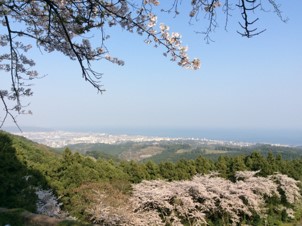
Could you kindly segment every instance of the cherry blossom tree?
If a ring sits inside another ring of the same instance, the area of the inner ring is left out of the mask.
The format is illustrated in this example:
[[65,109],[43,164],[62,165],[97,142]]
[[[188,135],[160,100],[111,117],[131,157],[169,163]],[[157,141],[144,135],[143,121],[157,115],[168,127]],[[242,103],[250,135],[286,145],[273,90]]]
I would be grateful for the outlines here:
[[300,190],[298,184],[299,182],[282,174],[277,174],[266,177],[255,176],[259,172],[245,171],[241,171],[236,174],[237,182],[232,182],[228,180],[218,177],[216,173],[202,176],[195,176],[192,180],[182,181],[174,181],[170,182],[159,180],[151,181],[147,181],[134,185],[133,195],[131,199],[134,212],[139,215],[145,215],[152,216],[152,218],[143,218],[145,222],[140,225],[152,225],[152,221],[162,222],[156,225],[181,225],[186,222],[190,225],[207,225],[207,221],[214,216],[222,218],[224,225],[239,225],[246,219],[253,219],[256,215],[265,220],[267,216],[266,202],[270,197],[279,200],[283,197],[286,201],[286,205],[274,208],[280,208],[286,211],[289,218],[294,218],[294,210],[290,207],[301,200]]
[[240,225],[247,220],[252,221],[258,217],[265,223],[270,214],[267,205],[270,199],[277,200],[273,207],[281,212],[285,212],[289,219],[295,219],[295,206],[301,199],[300,189],[298,184],[301,183],[285,175],[277,173],[267,177],[256,176],[259,171],[240,171],[236,173],[236,180],[235,182],[219,177],[219,174],[215,173],[204,175],[195,175],[192,180],[176,181],[155,180],[145,181],[133,185],[133,191],[130,197],[119,192],[115,194],[114,192],[109,193],[95,189],[90,190],[88,198],[90,204],[89,208],[85,210],[92,222],[104,225],[138,225],[142,226],[149,225],[208,225],[211,220],[221,220],[219,225]]
[[[295,206],[299,206],[301,202],[301,192],[299,186],[300,182],[291,178],[286,175],[277,173],[266,177],[257,176],[258,171],[238,171],[235,176],[236,180],[235,182],[222,178],[216,173],[212,173],[205,175],[195,175],[192,180],[174,181],[157,180],[145,181],[133,185],[133,190],[130,197],[120,193],[106,192],[96,189],[86,190],[91,194],[88,199],[90,204],[89,208],[85,210],[93,223],[99,223],[103,225],[131,225],[135,226],[156,225],[208,225],[211,220],[221,220],[219,225],[242,225],[247,220],[251,222],[258,217],[262,222],[266,222],[270,214],[268,207],[270,200],[275,200],[274,209],[286,213],[288,219],[295,220]],[[118,198],[113,200],[113,195]]]
[[[34,69],[35,61],[28,57],[28,52],[34,45],[42,51],[48,52],[59,51],[71,59],[78,62],[82,77],[101,93],[105,90],[100,82],[102,74],[92,68],[91,63],[98,60],[106,60],[118,65],[124,65],[124,61],[111,55],[106,43],[110,36],[110,27],[119,26],[128,31],[143,36],[143,40],[147,43],[162,47],[165,55],[182,67],[193,69],[200,69],[200,60],[196,58],[190,59],[187,53],[188,48],[182,44],[181,35],[177,32],[171,32],[168,25],[161,23],[158,19],[160,15],[155,14],[155,9],[161,6],[159,0],[143,0],[139,1],[127,0],[85,0],[81,1],[71,0],[43,0],[39,1],[33,0],[29,1],[15,0],[0,0],[0,14],[1,26],[0,45],[1,49],[0,60],[0,69],[10,76],[11,87],[0,91],[0,97],[5,114],[0,119],[0,128],[9,116],[15,121],[15,114],[29,113],[21,98],[31,96],[33,93],[29,84],[29,80],[39,77],[39,73]],[[178,16],[180,4],[190,4],[191,9],[188,16],[190,22],[194,21],[199,22],[201,18],[205,18],[208,23],[206,31],[202,31],[205,35],[207,42],[211,39],[210,34],[217,26],[217,18],[219,14],[225,14],[226,27],[232,11],[240,13],[242,18],[239,24],[239,34],[246,37],[250,37],[260,34],[264,30],[258,31],[256,25],[257,20],[256,13],[269,7],[283,20],[278,4],[273,0],[262,1],[258,0],[242,0],[236,1],[224,0],[193,0],[189,2],[173,0],[169,9],[156,10],[165,13],[172,13]],[[99,41],[96,45],[90,41],[91,34],[99,37]]]
[[39,188],[36,188],[36,192],[35,192],[38,198],[37,207],[37,213],[42,214],[49,216],[59,217],[61,216],[63,211],[60,209],[61,204],[53,193],[51,189],[47,190]]

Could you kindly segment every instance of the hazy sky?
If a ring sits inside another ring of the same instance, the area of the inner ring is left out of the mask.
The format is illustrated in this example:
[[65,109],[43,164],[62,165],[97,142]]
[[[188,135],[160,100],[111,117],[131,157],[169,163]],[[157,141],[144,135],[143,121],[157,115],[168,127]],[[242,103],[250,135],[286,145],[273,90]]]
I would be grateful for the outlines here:
[[[222,18],[217,29],[212,35],[214,42],[206,44],[203,37],[194,33],[200,26],[191,26],[187,23],[188,19],[187,15],[182,14],[174,20],[172,15],[158,18],[158,22],[162,21],[170,25],[171,31],[179,31],[183,36],[183,43],[189,46],[189,56],[194,57],[199,57],[203,63],[200,70],[194,71],[183,69],[162,55],[163,48],[156,49],[144,43],[144,38],[116,28],[107,32],[112,34],[107,44],[112,55],[117,56],[125,60],[125,66],[121,67],[101,61],[94,64],[96,70],[104,73],[102,83],[107,91],[103,95],[97,94],[96,90],[82,79],[79,65],[60,54],[49,54],[32,51],[33,58],[37,59],[37,67],[42,74],[47,74],[46,78],[35,80],[33,88],[34,96],[25,100],[31,103],[29,108],[33,111],[33,115],[18,116],[17,120],[21,127],[30,126],[53,128],[104,128],[108,127],[123,128],[188,128],[201,129],[216,128],[239,129],[289,129],[302,130],[302,31],[301,27],[302,17],[302,1],[298,0],[282,1],[282,10],[289,19],[287,23],[282,23],[274,13],[264,13],[258,23],[259,29],[267,28],[266,32],[252,39],[242,38],[236,32],[238,23],[235,15],[230,19],[228,31],[224,31],[223,15],[218,15]],[[8,121],[7,126],[13,124]]]

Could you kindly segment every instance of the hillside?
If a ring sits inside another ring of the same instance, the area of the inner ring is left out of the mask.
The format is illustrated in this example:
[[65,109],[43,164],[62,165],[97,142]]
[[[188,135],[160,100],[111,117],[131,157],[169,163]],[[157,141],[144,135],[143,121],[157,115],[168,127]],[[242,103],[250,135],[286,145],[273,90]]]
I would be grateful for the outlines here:
[[[170,161],[175,162],[182,159],[193,160],[200,156],[202,156],[208,159],[216,160],[221,156],[230,156],[247,155],[256,151],[264,155],[271,153],[275,155],[280,155],[283,159],[292,160],[302,157],[302,147],[279,146],[268,144],[250,144],[246,145],[232,144],[228,142],[218,142],[207,143],[196,140],[191,140],[186,140],[163,141],[149,142],[131,142],[111,144],[97,143],[84,143],[68,145],[69,148],[74,152],[78,152],[82,154],[92,156],[97,159],[98,158],[129,160],[142,161],[146,162],[150,160],[159,163],[165,161]],[[57,149],[62,151],[65,149]]]
[[[18,136],[0,131],[0,184],[0,207],[9,209],[18,208],[63,219],[70,216],[75,217],[81,222],[105,225],[150,225],[150,220],[154,219],[158,225],[184,225],[205,222],[211,225],[227,225],[236,222],[262,226],[266,221],[271,225],[278,225],[282,222],[294,222],[301,217],[301,196],[297,181],[302,179],[302,158],[284,160],[280,152],[285,152],[290,149],[275,149],[275,153],[271,151],[271,145],[261,152],[250,152],[245,149],[236,149],[238,155],[221,155],[232,151],[234,147],[223,148],[207,147],[206,152],[216,152],[217,158],[210,159],[200,154],[195,158],[170,161],[161,159],[159,163],[150,160],[138,162],[97,156],[91,157],[86,154],[98,154],[98,150],[87,150],[83,152],[86,156],[78,153],[74,153],[68,148],[60,152]],[[188,154],[194,152],[199,153],[193,144],[128,143],[124,146],[114,147],[116,158],[126,150],[131,150],[146,155],[153,152],[154,156],[170,151],[171,156]],[[15,219],[20,218],[0,214],[0,222]],[[227,205],[233,205],[241,211],[229,210]],[[242,185],[246,193],[242,193]],[[145,219],[146,214],[151,218]],[[112,146],[99,146],[103,148]],[[235,204],[231,202],[237,200]]]
[[[102,181],[105,187],[108,181],[119,181],[116,186],[124,186],[123,189],[129,190],[130,185],[128,181],[128,175],[116,167],[115,163],[100,160],[98,162],[94,159],[90,157],[85,157],[78,154],[73,154],[67,149],[61,154],[54,150],[46,146],[31,141],[22,137],[0,131],[0,166],[1,170],[0,175],[0,207],[11,208],[21,208],[32,212],[36,212],[64,218],[70,214],[80,219],[84,220],[83,214],[79,214],[87,207],[85,204],[74,203],[81,197],[77,197],[81,185],[90,182],[97,182]],[[40,192],[45,200],[41,200],[38,193]],[[52,206],[47,206],[49,201]],[[49,188],[54,192],[49,192]],[[59,210],[63,207],[64,211]],[[59,196],[60,199],[54,198]]]
[[[9,224],[14,226],[29,225],[27,226],[36,225],[85,225],[73,220],[65,220],[66,215],[61,215],[59,220],[59,215],[54,216],[58,203],[50,203],[52,197],[44,197],[45,201],[38,196],[44,192],[49,190],[51,182],[53,178],[51,172],[53,168],[57,166],[63,155],[58,154],[51,148],[34,142],[20,136],[12,135],[0,130],[0,185],[0,225],[4,225]],[[38,212],[42,214],[33,214],[32,212],[36,213]],[[47,214],[52,217],[48,217],[43,214]]]
[[38,144],[21,137],[13,135],[0,131],[0,149],[1,147],[0,158],[1,171],[0,182],[0,199],[1,206],[10,207],[10,208],[14,207],[25,208],[30,211],[35,211],[36,196],[32,187],[43,186],[41,187],[47,186],[47,180],[44,175],[46,175],[48,169],[44,166],[55,164],[57,159],[59,158],[59,155],[55,154],[51,149],[43,145]]

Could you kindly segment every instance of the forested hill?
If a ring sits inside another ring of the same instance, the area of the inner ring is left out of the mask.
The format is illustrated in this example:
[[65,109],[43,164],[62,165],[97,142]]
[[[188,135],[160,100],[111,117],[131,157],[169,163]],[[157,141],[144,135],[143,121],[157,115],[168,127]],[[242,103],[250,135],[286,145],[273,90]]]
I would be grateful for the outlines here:
[[0,132],[0,166],[1,170],[0,175],[0,207],[15,208],[15,207],[24,208],[30,211],[35,211],[37,198],[32,187],[37,186],[47,187],[48,185],[45,175],[47,175],[49,170],[49,166],[56,164],[61,157],[60,155],[55,153],[51,148],[31,141],[19,136],[14,135],[1,131]]
[[[275,155],[281,155],[282,159],[291,160],[302,157],[302,147],[297,147],[267,144],[246,144],[218,141],[213,141],[205,142],[201,140],[196,140],[184,139],[182,140],[165,141],[141,142],[127,142],[110,144],[102,143],[86,143],[72,144],[67,146],[74,152],[78,152],[82,154],[92,156],[97,159],[98,158],[129,160],[141,161],[146,162],[150,160],[159,163],[163,161],[170,161],[175,162],[182,159],[190,160],[191,159],[195,159],[200,156],[216,161],[221,156],[229,156],[248,155],[254,152],[258,152],[265,156],[269,153],[273,153]],[[64,148],[58,150],[63,151]]]
[[[193,159],[182,159],[174,162],[168,161],[155,162],[150,160],[143,162],[97,158],[76,153],[67,148],[62,153],[58,153],[52,149],[17,136],[1,131],[0,136],[0,207],[7,208],[22,208],[35,213],[45,214],[61,218],[72,216],[85,223],[98,223],[102,225],[118,225],[130,219],[141,219],[132,211],[124,209],[131,206],[130,201],[138,197],[144,197],[136,193],[141,190],[139,186],[147,186],[141,181],[156,181],[157,185],[148,184],[153,188],[160,187],[159,181],[171,181],[170,185],[163,185],[163,187],[178,186],[174,181],[198,181],[197,175],[206,175],[215,171],[228,183],[235,183],[237,179],[236,172],[241,171],[257,171],[257,178],[267,177],[277,172],[298,180],[302,180],[302,159],[284,160],[281,155],[270,152],[264,155],[259,152],[244,153],[234,156],[221,156],[216,160],[212,160],[200,155]],[[254,217],[245,214],[236,216],[236,220],[240,222],[253,223],[253,225],[261,225],[268,220],[273,224],[284,221],[294,221],[288,213],[284,213],[283,205],[300,213],[293,203],[288,203],[285,198],[279,200],[276,195],[275,199],[264,200],[268,213]],[[213,225],[224,225],[220,222],[231,223],[233,215],[217,207],[220,212],[211,212],[204,213],[204,220]],[[9,223],[13,225],[23,225],[16,222],[0,213],[0,226]],[[157,215],[163,224],[175,213],[168,211],[165,215]],[[169,208],[183,203],[174,198],[162,202],[169,204]],[[185,225],[192,221],[178,213],[179,220]],[[216,182],[206,176],[203,181]],[[204,199],[199,198],[191,202],[200,202]],[[155,207],[155,203],[150,206],[142,211]],[[272,183],[271,179],[260,179],[267,182]],[[48,194],[48,199],[44,197],[40,194]],[[163,211],[168,207],[157,207]],[[160,193],[148,194],[153,197]],[[276,203],[280,208],[273,208]],[[200,210],[193,210],[192,214]],[[296,219],[300,219],[297,214]],[[269,220],[265,216],[270,216]],[[153,215],[158,212],[152,212]]]

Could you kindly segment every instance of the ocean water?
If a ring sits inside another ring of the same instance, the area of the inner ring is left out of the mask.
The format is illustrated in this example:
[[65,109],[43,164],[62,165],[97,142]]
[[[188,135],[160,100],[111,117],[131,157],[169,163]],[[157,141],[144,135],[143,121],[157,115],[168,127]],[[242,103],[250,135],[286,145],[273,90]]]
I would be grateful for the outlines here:
[[[130,135],[158,136],[161,137],[184,138],[204,138],[214,140],[233,141],[244,142],[257,143],[278,144],[294,146],[302,146],[302,129],[295,129],[297,130],[289,129],[221,129],[205,129],[171,128],[110,128],[106,127],[100,128],[101,127],[91,128],[74,128],[31,128],[22,128],[23,132],[36,131],[52,131],[57,130],[75,132],[84,132],[105,133],[117,135],[125,134]],[[16,128],[6,130],[9,131],[15,132]]]
[[179,137],[186,138],[203,138],[215,140],[231,141],[235,141],[255,143],[259,143],[278,144],[296,146],[302,146],[302,130],[292,130],[286,129],[270,130],[260,129],[256,130],[238,129],[180,129],[168,128],[170,129],[162,128],[155,129],[145,128],[95,128],[91,128],[84,131],[97,132],[103,132],[111,134],[116,134],[141,135],[150,136],[171,137],[175,138]]

